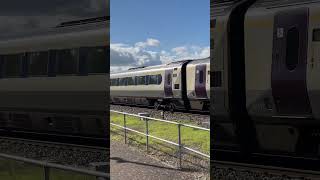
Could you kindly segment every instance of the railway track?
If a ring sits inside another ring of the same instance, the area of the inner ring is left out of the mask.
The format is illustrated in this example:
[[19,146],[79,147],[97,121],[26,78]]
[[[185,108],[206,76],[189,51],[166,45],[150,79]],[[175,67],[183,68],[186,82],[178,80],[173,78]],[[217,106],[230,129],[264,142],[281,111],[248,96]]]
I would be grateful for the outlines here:
[[212,167],[212,173],[211,177],[215,179],[219,179],[224,177],[228,177],[232,179],[232,176],[237,179],[266,179],[264,180],[271,179],[307,179],[314,180],[320,178],[320,171],[305,170],[289,168],[285,168],[274,166],[269,166],[252,164],[244,163],[238,163],[227,161],[211,161]]
[[105,147],[89,145],[83,145],[67,143],[53,142],[37,140],[26,139],[22,138],[3,137],[0,137],[0,143],[10,143],[12,142],[20,144],[30,145],[37,146],[41,146],[49,148],[56,148],[65,149],[69,150],[80,149],[88,151],[97,152],[109,151],[109,148]]
[[320,176],[320,169],[319,165],[320,163],[320,159],[316,157],[310,157],[294,155],[288,155],[265,153],[253,153],[245,158],[239,151],[215,149],[214,149],[212,154],[214,154],[213,158],[218,162],[228,162],[237,164],[240,163],[250,164],[253,166],[258,166],[274,167],[286,169],[290,170],[295,170],[303,172],[318,172]]
[[50,141],[34,140],[22,138],[15,138],[2,136],[0,139],[0,153],[23,157],[37,160],[44,161],[81,168],[90,169],[91,167],[91,163],[102,162],[109,163],[109,154],[110,150],[106,147],[87,145],[83,145],[67,143],[54,142]]
[[[133,105],[117,104],[109,104],[112,106],[121,106],[134,107],[139,108],[152,109],[156,111],[162,111],[170,112],[168,109],[167,111],[165,107],[161,107],[157,110],[154,108],[156,107],[150,106],[145,106]],[[178,113],[178,112],[182,113],[198,115],[210,115],[210,111],[204,111],[196,110],[192,110],[188,111],[180,109],[177,109],[173,112]]]
[[20,130],[16,130],[0,129],[0,135],[3,137],[13,138],[20,139],[24,139],[27,141],[32,141],[30,140],[52,143],[61,143],[77,145],[89,146],[98,147],[108,147],[109,140],[105,137],[91,137],[72,135],[53,133],[49,133],[39,132]]
[[193,112],[188,112],[180,111],[174,112],[172,113],[168,111],[156,110],[154,108],[144,107],[131,106],[121,105],[110,105],[110,109],[113,110],[130,113],[132,114],[136,114],[140,113],[145,112],[149,113],[151,117],[169,120],[175,121],[179,121],[183,123],[187,122],[191,122],[198,125],[202,127],[209,128],[210,126],[210,115],[208,114],[202,114],[198,112],[197,113]]

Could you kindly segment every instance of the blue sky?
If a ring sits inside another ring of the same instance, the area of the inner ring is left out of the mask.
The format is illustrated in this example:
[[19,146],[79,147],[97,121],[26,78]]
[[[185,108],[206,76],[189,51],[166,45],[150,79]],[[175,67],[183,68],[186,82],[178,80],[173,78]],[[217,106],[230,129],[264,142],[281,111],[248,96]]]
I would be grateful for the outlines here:
[[208,55],[207,51],[210,43],[210,32],[209,28],[210,16],[210,0],[110,0],[111,25],[110,27],[111,49],[111,65],[124,67],[144,65],[155,65],[185,58],[202,58],[202,56]]

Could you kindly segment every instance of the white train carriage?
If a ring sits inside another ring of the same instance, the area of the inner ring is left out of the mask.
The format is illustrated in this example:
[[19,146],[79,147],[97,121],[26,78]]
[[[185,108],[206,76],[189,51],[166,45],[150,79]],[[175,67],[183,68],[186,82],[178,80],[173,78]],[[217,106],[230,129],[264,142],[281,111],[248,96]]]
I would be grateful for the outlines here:
[[78,21],[63,24],[54,28],[39,32],[34,32],[13,38],[0,40],[0,99],[1,123],[3,128],[30,130],[45,132],[54,132],[96,135],[102,135],[107,132],[105,120],[106,109],[105,102],[106,85],[108,69],[107,65],[109,56],[109,35],[107,25],[110,17],[103,17]]
[[187,60],[175,62],[163,65],[147,67],[133,68],[126,72],[111,74],[111,88],[110,97],[112,103],[128,104],[135,105],[153,106],[157,108],[161,105],[167,106],[170,110],[179,109],[184,109],[188,110],[192,109],[203,110],[209,106],[209,86],[210,81],[209,74],[210,69],[209,64],[209,58],[202,60]]
[[137,105],[153,106],[158,108],[160,104],[167,104],[171,106],[170,108],[175,108],[184,107],[184,104],[182,100],[182,90],[181,92],[182,84],[182,65],[187,62],[185,61],[181,62],[177,62],[164,65],[145,67],[136,68],[130,69],[126,72],[111,74],[111,88],[110,95],[112,103],[117,103]]

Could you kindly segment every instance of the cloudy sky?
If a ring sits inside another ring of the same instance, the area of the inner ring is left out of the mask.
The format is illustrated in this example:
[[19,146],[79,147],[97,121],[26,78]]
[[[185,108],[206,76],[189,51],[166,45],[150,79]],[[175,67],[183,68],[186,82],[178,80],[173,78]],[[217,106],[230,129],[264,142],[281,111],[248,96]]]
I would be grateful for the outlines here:
[[110,30],[111,42],[110,46],[111,50],[111,72],[115,72],[125,70],[131,67],[155,65],[161,64],[183,59],[192,59],[208,57],[210,54],[210,29],[209,31],[210,7],[209,0],[144,0],[117,0],[115,1],[110,1],[110,6],[111,28]]

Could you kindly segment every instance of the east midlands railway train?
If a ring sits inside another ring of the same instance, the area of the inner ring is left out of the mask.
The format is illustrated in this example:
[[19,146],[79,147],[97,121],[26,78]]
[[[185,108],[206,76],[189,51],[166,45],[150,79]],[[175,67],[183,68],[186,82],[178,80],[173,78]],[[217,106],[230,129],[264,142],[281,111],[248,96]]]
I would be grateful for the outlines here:
[[108,124],[106,121],[106,96],[108,72],[109,50],[109,16],[105,17],[96,17],[76,20],[59,24],[55,27],[14,36],[0,39],[0,129],[4,130],[15,131],[46,133],[90,136],[97,137],[108,137]]
[[246,0],[222,1],[218,0],[211,4],[211,95],[212,105],[213,145],[214,149],[239,149],[245,152],[260,152],[319,157],[320,151],[320,52],[320,1],[314,0]]
[[132,68],[124,72],[110,74],[110,98],[112,104],[117,104],[148,106],[153,106],[158,109],[161,104],[172,111],[179,109],[187,110],[208,111],[210,104],[210,61],[209,57],[204,59],[192,60],[186,60],[155,66]]

